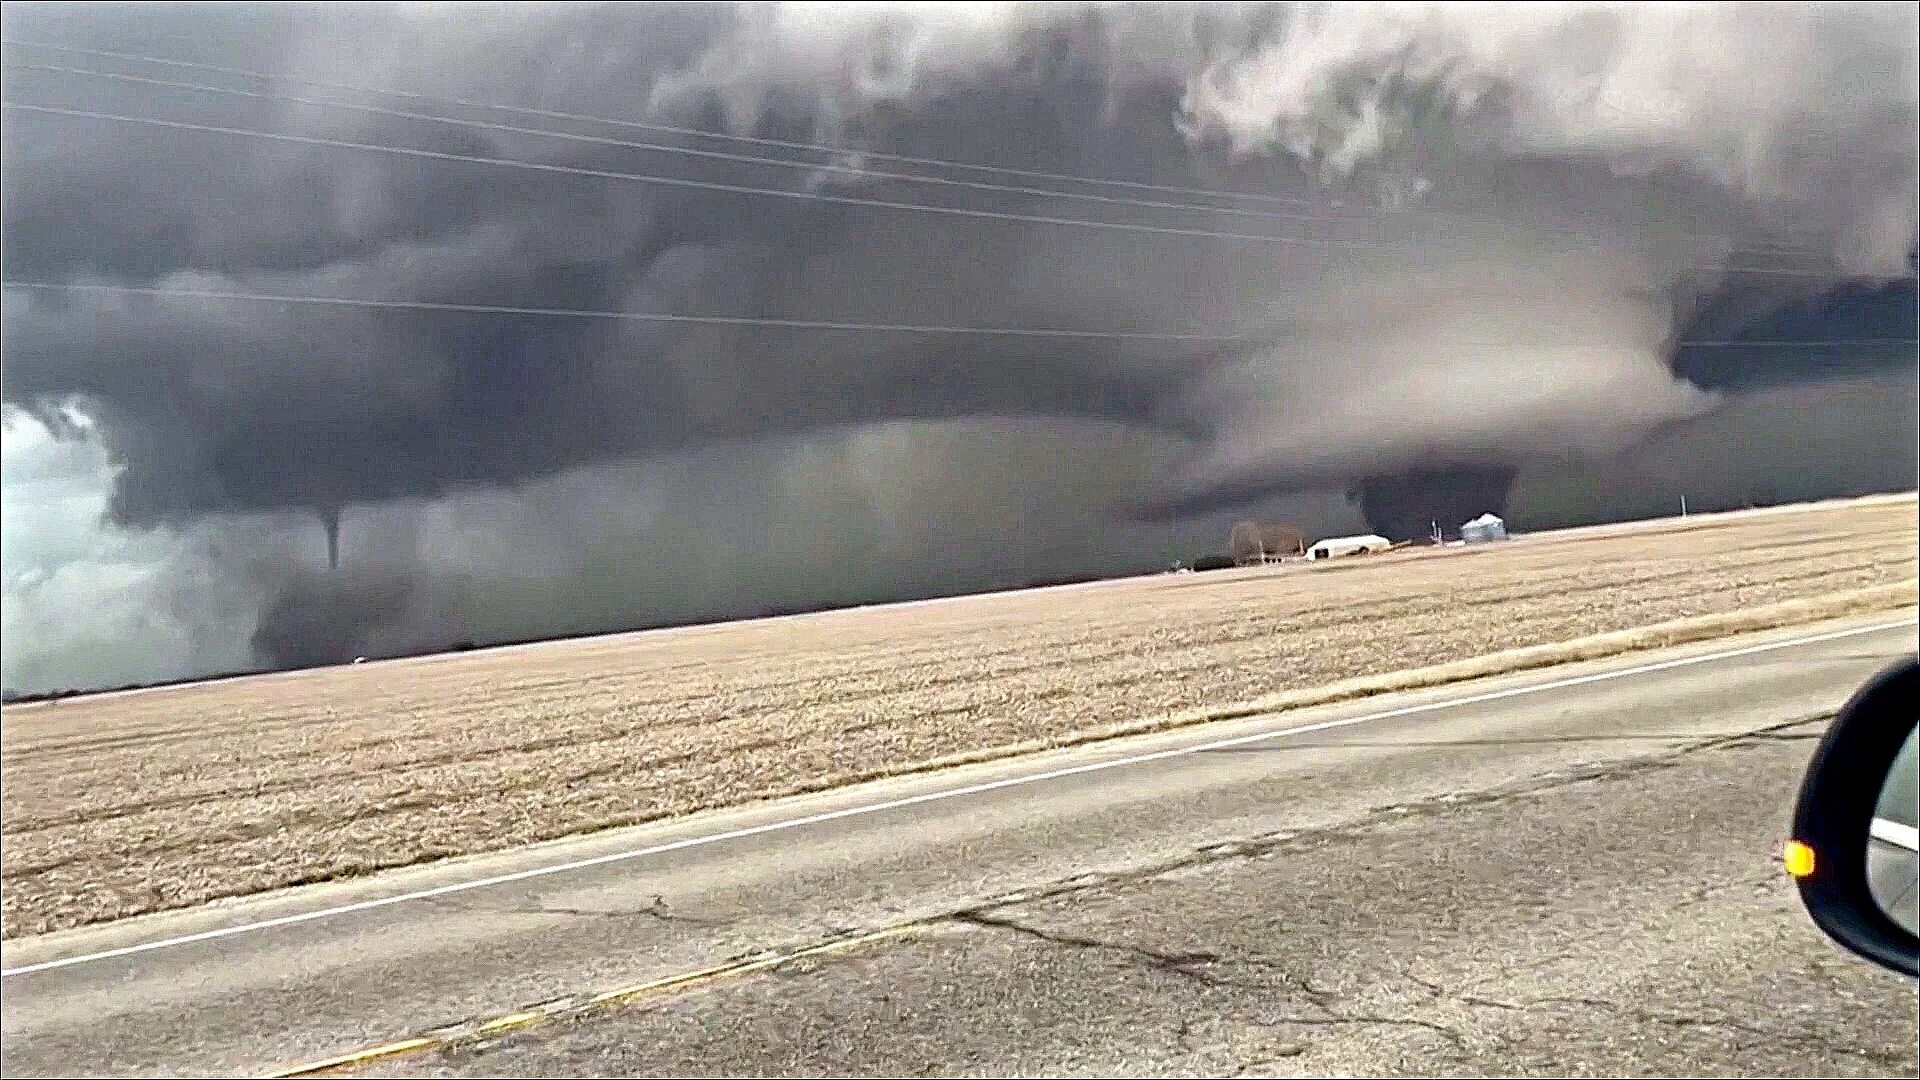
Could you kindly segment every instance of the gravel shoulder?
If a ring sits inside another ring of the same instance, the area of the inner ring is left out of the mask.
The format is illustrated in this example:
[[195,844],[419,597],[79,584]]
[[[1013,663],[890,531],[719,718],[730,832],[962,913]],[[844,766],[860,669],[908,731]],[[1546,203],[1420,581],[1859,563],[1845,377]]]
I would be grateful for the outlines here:
[[962,756],[1067,739],[1142,717],[1163,716],[1656,623],[1905,583],[1915,578],[1916,507],[1912,497],[1607,533],[1524,538],[1508,544],[1199,575],[520,647],[8,708],[0,725],[5,936],[13,937],[824,787]]

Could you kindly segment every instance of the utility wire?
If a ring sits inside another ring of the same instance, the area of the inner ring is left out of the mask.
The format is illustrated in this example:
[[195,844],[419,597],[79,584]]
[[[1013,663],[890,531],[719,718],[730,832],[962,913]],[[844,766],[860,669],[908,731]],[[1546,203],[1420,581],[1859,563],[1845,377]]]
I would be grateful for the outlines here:
[[807,191],[797,191],[657,175],[551,164],[266,131],[16,102],[0,102],[0,109],[255,138],[299,144],[426,159],[459,162],[703,190],[968,217],[1157,234],[1233,240],[1260,243],[1331,247],[1347,245],[1386,248],[1404,247],[1401,243],[1355,239],[1329,239],[1226,232],[1191,228],[1069,218],[943,206]]
[[20,39],[4,39],[0,44],[37,48],[159,65],[253,79],[275,80],[355,93],[380,95],[414,101],[455,105],[572,122],[597,123],[656,133],[699,137],[745,144],[858,157],[940,168],[962,169],[1030,179],[1120,187],[1135,190],[1293,205],[1309,202],[1301,198],[1193,187],[1155,184],[888,153],[852,147],[714,132],[695,128],[485,102],[456,97],[441,97],[415,92],[376,88],[139,54]]
[[627,320],[651,322],[750,326],[789,329],[954,335],[1024,336],[1056,338],[1181,341],[1218,343],[1251,340],[1250,336],[1173,332],[1096,331],[1067,329],[845,322],[841,321],[604,310],[367,299],[332,296],[261,293],[80,283],[6,280],[0,283],[11,289],[140,295],[256,302],[289,303],[379,309]]
[[[1147,332],[853,322],[542,307],[364,299],[333,296],[245,292],[82,283],[8,280],[0,283],[7,288],[71,292],[121,294],[270,303],[285,303],[397,310],[631,320],[656,322],[732,325],[792,329],[950,335],[1027,336],[1057,338],[1175,341],[1223,343],[1269,340],[1273,335],[1240,334],[1230,335],[1183,332]],[[1675,347],[1718,348],[1763,347],[1826,348],[1840,346],[1915,345],[1920,339],[1880,337],[1821,339],[1684,339],[1671,343]],[[1466,342],[1491,347],[1515,347],[1526,343]]]
[[755,165],[969,189],[1157,209],[1227,214],[1278,220],[1337,223],[1364,226],[1372,224],[1364,219],[1285,211],[1262,210],[1094,194],[903,173],[859,167],[644,142],[522,126],[261,91],[254,91],[55,65],[15,63],[9,68],[86,76],[191,91],[342,109],[377,115],[613,147]]
[[[882,199],[760,187],[676,177],[551,164],[318,137],[16,102],[0,102],[0,109],[236,136],[413,158],[448,161],[703,190],[984,219],[1162,235],[1231,240],[1260,244],[1293,245],[1330,249],[1347,246],[1392,250],[1409,246],[1405,241],[1382,241],[1357,238],[1321,238],[1229,232],[1192,228],[1094,220],[922,204]],[[1718,272],[1823,279],[1832,275],[1772,267],[1715,265],[1697,267]]]
[[[572,122],[595,123],[654,133],[699,137],[736,143],[831,154],[941,168],[959,169],[1016,177],[1222,199],[1241,199],[1280,205],[1319,206],[1308,198],[1175,185],[1164,185],[1072,174],[984,165],[945,159],[888,153],[847,146],[740,135],[672,125],[501,104],[463,98],[373,87],[125,52],[11,38],[0,43],[205,72],[257,80],[289,82],[352,93],[392,97],[406,100],[496,111]],[[1372,213],[1410,213],[1415,211],[1379,207]],[[1074,193],[1041,189],[1051,194],[1074,198]],[[1328,220],[1360,222],[1364,219],[1335,217]]]
[[[726,152],[512,125],[258,90],[248,90],[50,64],[25,63],[13,68],[106,79],[205,93],[283,101],[472,128],[771,167],[803,169],[878,179],[1150,208],[1360,226],[1376,224],[1363,217],[1174,202],[956,179],[836,164]],[[869,158],[1024,175],[1028,172],[932,159],[918,159],[819,144],[800,144],[575,114],[551,114],[558,117],[678,134],[776,145]],[[285,78],[268,73],[103,50],[9,40],[11,44],[194,69],[266,81]],[[287,81],[346,91],[540,115],[545,111],[289,77]],[[1053,180],[1170,190],[1219,198],[1251,198],[1284,204],[1315,205],[1311,200],[1193,188],[1175,188],[1061,174],[1036,174]],[[1752,246],[1757,250],[1822,257],[1829,253],[1766,240]],[[1540,230],[1592,240],[1592,235],[1565,226],[1543,226]],[[1418,213],[1410,209],[1378,208],[1372,215]],[[1472,218],[1467,214],[1436,210],[1426,212],[1439,217]]]

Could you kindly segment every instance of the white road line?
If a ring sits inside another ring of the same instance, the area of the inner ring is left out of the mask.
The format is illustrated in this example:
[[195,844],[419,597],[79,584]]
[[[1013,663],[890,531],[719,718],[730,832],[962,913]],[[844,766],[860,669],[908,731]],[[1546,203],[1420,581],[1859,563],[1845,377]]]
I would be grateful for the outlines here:
[[1913,851],[1920,852],[1920,828],[1884,818],[1876,817],[1871,821],[1870,834],[1873,838]]
[[1717,652],[1336,719],[1101,761],[824,812],[573,861],[415,891],[0,970],[2,979],[298,924],[408,902],[497,886],[734,840],[934,802],[1299,735],[1685,667],[1916,625],[1914,618]]

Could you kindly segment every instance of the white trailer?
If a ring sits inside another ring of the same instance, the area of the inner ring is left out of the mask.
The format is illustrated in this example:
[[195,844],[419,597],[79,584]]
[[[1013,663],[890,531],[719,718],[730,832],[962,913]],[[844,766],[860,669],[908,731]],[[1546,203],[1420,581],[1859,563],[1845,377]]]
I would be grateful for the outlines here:
[[1318,560],[1342,556],[1356,555],[1389,549],[1393,543],[1384,537],[1373,534],[1355,536],[1327,538],[1316,542],[1307,550],[1307,559]]

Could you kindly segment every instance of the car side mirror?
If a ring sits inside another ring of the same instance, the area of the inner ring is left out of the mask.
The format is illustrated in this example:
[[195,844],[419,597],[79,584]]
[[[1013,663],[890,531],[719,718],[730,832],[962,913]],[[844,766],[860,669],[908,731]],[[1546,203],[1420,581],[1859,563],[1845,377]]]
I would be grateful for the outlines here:
[[1910,975],[1920,975],[1920,773],[1920,661],[1912,658],[1878,674],[1845,705],[1817,746],[1803,782],[1783,860],[1813,921],[1840,945],[1880,965]]

